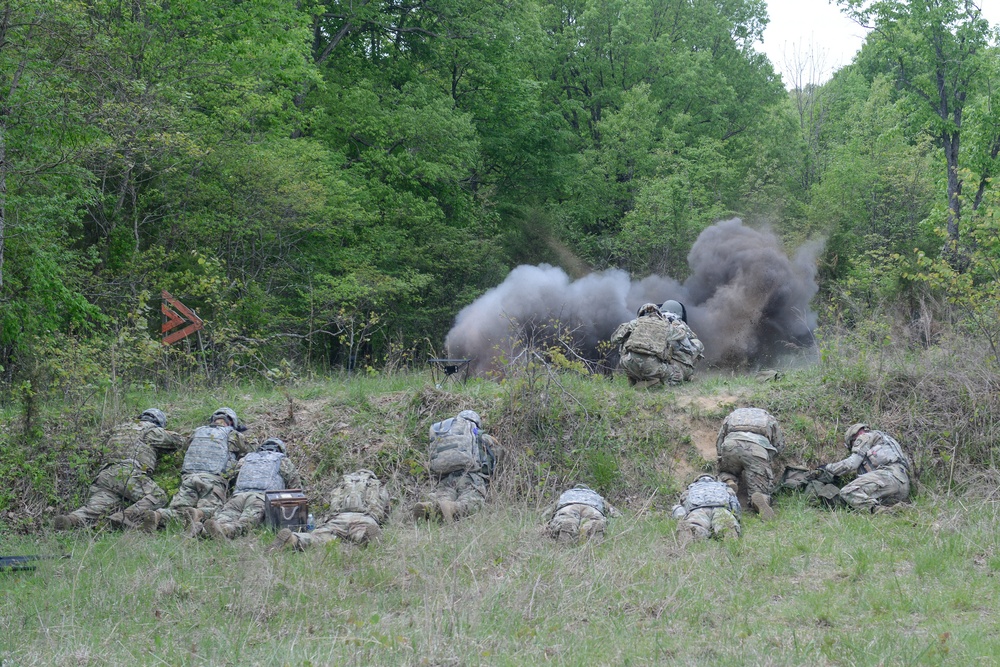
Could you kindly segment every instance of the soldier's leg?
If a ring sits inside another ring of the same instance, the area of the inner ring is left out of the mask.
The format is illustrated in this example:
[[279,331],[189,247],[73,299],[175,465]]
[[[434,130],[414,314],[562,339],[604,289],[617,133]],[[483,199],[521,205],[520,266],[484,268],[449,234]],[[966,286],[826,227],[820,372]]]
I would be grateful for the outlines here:
[[167,495],[147,474],[139,472],[130,478],[126,488],[126,499],[132,503],[125,508],[123,514],[123,521],[125,525],[137,525],[142,519],[145,512],[159,509],[165,506],[167,502]]
[[451,521],[474,514],[482,509],[485,504],[486,486],[482,476],[476,473],[469,473],[459,477],[456,481],[455,489],[456,497],[453,507],[447,507],[443,504],[439,503],[443,515],[446,521]]
[[737,538],[741,536],[741,529],[739,521],[733,513],[727,509],[723,508],[714,508],[711,512],[711,529],[714,536],[720,539]]
[[603,537],[606,527],[606,517],[596,509],[589,506],[583,506],[580,512],[581,519],[579,531],[582,538],[587,539]]
[[553,516],[546,527],[546,534],[558,541],[569,542],[578,540],[580,533],[581,516],[578,505],[569,505],[559,509]]
[[890,505],[907,500],[909,492],[909,484],[899,479],[889,470],[882,469],[861,475],[841,489],[840,494],[841,499],[850,507],[863,512],[871,512],[876,507],[883,504]]
[[83,506],[75,510],[68,515],[68,523],[73,526],[80,527],[91,524],[120,507],[122,499],[116,494],[95,484],[90,486],[88,499]]
[[[246,494],[237,494],[226,502],[212,518],[204,520],[204,526],[209,535],[218,538],[231,538],[237,535],[237,524],[242,513]],[[197,528],[192,533],[197,534]]]
[[381,529],[375,519],[365,513],[343,512],[332,515],[320,526],[310,533],[296,533],[299,548],[303,549],[322,544],[338,539],[346,540],[359,544],[379,539],[382,533]]
[[199,490],[203,485],[199,483],[197,476],[192,474],[182,476],[181,484],[177,492],[170,501],[167,507],[145,512],[143,516],[143,528],[147,530],[154,530],[170,522],[181,522],[186,515],[186,509],[194,508],[199,498]]
[[201,486],[199,497],[194,507],[202,512],[205,520],[212,518],[226,503],[228,490],[228,484],[226,480],[220,476],[210,475],[206,475],[200,480]]
[[80,522],[84,525],[90,524],[122,507],[126,484],[131,468],[117,464],[113,464],[106,467],[100,472],[89,490],[90,495],[84,506],[69,514],[71,522],[76,525]]
[[747,456],[744,469],[744,477],[751,506],[766,520],[774,518],[774,512],[771,506],[771,497],[774,487],[774,473],[770,458],[761,458],[760,454],[756,451]]
[[711,509],[698,508],[691,511],[678,523],[677,532],[679,541],[683,544],[694,539],[708,539],[711,535],[712,522]]
[[260,493],[249,493],[244,499],[242,505],[242,510],[235,522],[235,534],[240,535],[246,533],[254,528],[263,524],[265,511],[264,504],[264,496]]

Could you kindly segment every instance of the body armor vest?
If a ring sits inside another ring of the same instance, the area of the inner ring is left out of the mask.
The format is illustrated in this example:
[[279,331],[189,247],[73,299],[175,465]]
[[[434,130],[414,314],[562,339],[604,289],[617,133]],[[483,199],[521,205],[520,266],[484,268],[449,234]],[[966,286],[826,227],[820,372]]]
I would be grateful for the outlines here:
[[235,430],[229,426],[208,426],[198,427],[192,435],[191,440],[184,458],[181,473],[202,472],[221,475],[235,462],[235,456],[230,452],[228,440],[230,432]]
[[726,420],[728,431],[746,431],[768,437],[773,417],[763,409],[757,408],[740,408],[733,411]]
[[107,462],[126,461],[133,462],[146,472],[150,472],[156,467],[157,459],[157,454],[153,447],[145,443],[145,436],[151,429],[158,428],[156,424],[139,421],[119,425],[114,429],[107,442],[108,452]]
[[285,490],[285,483],[280,474],[281,461],[287,456],[280,452],[264,451],[266,452],[253,452],[244,457],[235,486],[235,492],[241,492],[277,490]]
[[688,494],[684,504],[685,509],[689,512],[699,508],[722,507],[729,507],[730,503],[731,493],[728,486],[722,482],[705,480],[693,483],[688,488]]
[[670,334],[671,325],[664,319],[658,317],[646,316],[637,319],[635,327],[623,346],[624,351],[657,356],[664,361],[670,359],[668,338]]
[[563,492],[558,499],[557,510],[572,504],[582,504],[592,507],[602,514],[605,514],[605,503],[603,498],[596,492],[588,488],[581,488],[577,487]]
[[901,463],[909,469],[909,462],[899,443],[889,435],[878,431],[874,431],[863,434],[858,438],[869,438],[875,441],[869,447],[867,454],[865,454],[859,470],[860,474],[864,474],[880,467],[894,463]]

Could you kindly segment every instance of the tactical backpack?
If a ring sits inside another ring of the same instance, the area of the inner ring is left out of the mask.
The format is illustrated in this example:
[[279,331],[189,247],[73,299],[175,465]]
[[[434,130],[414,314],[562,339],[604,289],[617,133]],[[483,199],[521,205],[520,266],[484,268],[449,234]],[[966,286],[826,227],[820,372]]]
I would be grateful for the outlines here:
[[281,461],[286,457],[284,453],[270,451],[248,453],[243,459],[236,482],[235,491],[239,492],[281,490],[285,489],[285,483],[280,474]]
[[181,472],[186,473],[202,472],[220,475],[226,472],[235,462],[235,455],[229,451],[229,435],[234,429],[229,426],[210,426],[198,427],[192,435],[190,443],[184,457]]
[[835,508],[844,506],[844,502],[839,495],[841,479],[824,470],[814,477],[812,470],[797,466],[786,466],[778,490],[785,491],[801,492],[814,504],[829,508]]
[[671,351],[670,340],[672,333],[672,326],[666,319],[652,316],[639,317],[632,332],[622,347],[627,352],[651,355],[663,360],[671,360]]
[[352,473],[344,474],[339,485],[333,490],[330,501],[330,511],[335,513],[342,512],[354,512],[367,514],[381,524],[388,517],[390,509],[390,497],[388,491],[373,472],[369,470],[363,469]]
[[455,417],[433,424],[430,428],[430,463],[429,468],[432,473],[443,475],[459,471],[480,471],[494,457],[484,454],[478,429],[474,422],[460,417]]

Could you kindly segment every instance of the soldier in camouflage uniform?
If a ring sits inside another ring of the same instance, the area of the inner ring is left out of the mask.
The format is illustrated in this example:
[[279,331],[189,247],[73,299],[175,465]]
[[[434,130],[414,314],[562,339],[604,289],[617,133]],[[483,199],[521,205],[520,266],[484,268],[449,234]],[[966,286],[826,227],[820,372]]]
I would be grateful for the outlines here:
[[693,540],[714,537],[721,539],[741,537],[740,519],[741,515],[741,508],[733,488],[710,475],[700,475],[681,495],[680,503],[674,507],[672,515],[679,520],[677,532],[679,542],[684,545]]
[[774,461],[784,448],[784,439],[778,422],[771,414],[761,408],[739,408],[728,415],[721,426],[717,439],[717,461],[720,481],[742,483],[752,506],[766,521],[775,516],[771,506],[771,496],[775,487]]
[[166,416],[160,409],[152,408],[143,412],[137,421],[121,424],[113,430],[107,442],[105,460],[109,460],[90,487],[88,500],[83,506],[69,514],[55,517],[55,526],[57,530],[86,526],[109,514],[111,524],[121,527],[137,527],[144,512],[165,506],[167,495],[150,477],[163,453],[178,450],[185,442],[179,434],[165,430]]
[[850,472],[856,472],[858,476],[840,490],[840,498],[849,506],[860,511],[877,512],[883,508],[908,500],[910,492],[910,462],[899,443],[886,433],[876,430],[871,430],[867,424],[857,423],[847,429],[844,442],[850,453],[848,457],[840,461],[823,466],[819,469],[835,476],[840,476]]
[[545,528],[546,535],[561,542],[573,542],[584,541],[594,537],[602,537],[605,531],[608,516],[619,517],[620,513],[597,493],[585,485],[579,484],[561,494],[554,506],[545,511],[551,518]]
[[190,438],[181,471],[181,484],[177,493],[165,509],[144,512],[142,525],[145,530],[153,531],[171,521],[185,521],[192,523],[208,519],[225,504],[228,494],[229,480],[237,461],[250,451],[241,432],[238,417],[232,409],[223,407],[215,411],[210,419],[209,424],[196,429]]
[[663,313],[654,303],[643,304],[637,312],[637,318],[618,327],[610,339],[611,344],[619,347],[619,363],[629,379],[630,385],[641,388],[664,384],[678,384],[692,378],[696,361],[701,358],[704,347],[680,316],[672,312]]
[[688,325],[686,317],[686,310],[682,304],[676,301],[670,300],[661,305],[661,311],[671,326],[671,332],[669,337],[672,354],[672,372],[669,384],[679,384],[683,381],[690,381],[693,376],[696,363],[704,357],[704,345]]
[[292,548],[300,551],[338,539],[347,540],[357,544],[380,540],[382,533],[381,526],[388,519],[390,510],[390,497],[388,491],[372,471],[363,469],[343,476],[341,482],[332,492],[330,502],[330,513],[322,518],[313,532],[294,532],[287,528],[281,529],[271,549]]
[[237,462],[238,473],[233,495],[213,517],[204,522],[194,521],[191,527],[191,536],[196,537],[207,534],[215,538],[232,539],[263,523],[265,507],[265,491],[284,490],[290,488],[300,488],[301,482],[293,461],[288,457],[285,443],[279,438],[268,438],[256,451],[245,456]]
[[[465,468],[444,473],[433,473],[434,462],[432,453],[431,472],[436,478],[436,486],[422,501],[415,504],[412,510],[413,517],[418,520],[431,518],[447,522],[451,522],[478,512],[484,506],[489,477],[493,474],[499,443],[495,438],[481,431],[481,418],[475,411],[466,410],[459,413],[457,419],[463,419],[474,424],[478,461]],[[435,425],[448,424],[454,420],[447,420]]]

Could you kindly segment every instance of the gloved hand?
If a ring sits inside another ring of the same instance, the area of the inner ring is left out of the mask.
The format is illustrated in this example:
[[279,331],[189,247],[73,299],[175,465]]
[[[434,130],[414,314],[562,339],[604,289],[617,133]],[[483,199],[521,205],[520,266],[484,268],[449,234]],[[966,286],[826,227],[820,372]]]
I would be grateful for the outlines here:
[[808,472],[805,477],[809,481],[815,481],[823,477],[829,476],[825,466],[821,466],[817,468]]

